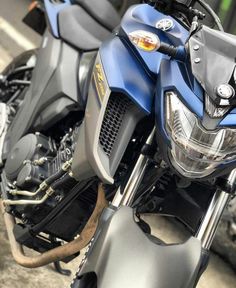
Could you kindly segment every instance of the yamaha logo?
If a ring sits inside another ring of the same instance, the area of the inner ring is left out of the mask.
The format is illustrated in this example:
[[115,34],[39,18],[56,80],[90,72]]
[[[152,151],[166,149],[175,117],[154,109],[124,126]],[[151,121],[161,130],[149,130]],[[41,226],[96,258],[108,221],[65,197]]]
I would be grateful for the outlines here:
[[167,31],[172,30],[174,26],[174,22],[172,20],[168,18],[163,18],[165,19],[162,19],[156,23],[156,28],[157,28],[163,31]]
[[227,84],[222,84],[217,87],[217,95],[224,99],[228,99],[232,98],[235,94],[235,90],[234,89],[231,85]]

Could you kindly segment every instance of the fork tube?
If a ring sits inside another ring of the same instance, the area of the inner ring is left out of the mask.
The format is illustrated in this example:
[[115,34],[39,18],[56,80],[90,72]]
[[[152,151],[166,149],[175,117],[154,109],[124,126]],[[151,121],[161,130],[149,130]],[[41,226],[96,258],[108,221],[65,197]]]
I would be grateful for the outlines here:
[[[211,246],[213,240],[220,220],[224,211],[228,204],[232,196],[231,194],[225,191],[221,190],[217,190],[212,199],[206,214],[196,235],[197,239],[201,240],[202,246],[203,248],[209,250]],[[236,169],[234,169],[230,174],[228,178],[228,184],[231,189],[234,185],[236,178]]]
[[[139,186],[143,178],[148,161],[148,157],[146,155],[140,154],[140,155],[137,161],[128,181],[123,191],[122,192],[121,187],[119,187],[113,200],[112,205],[116,207],[123,205],[127,206],[131,205],[132,201]],[[155,134],[155,129],[154,127],[148,138],[147,139],[145,144],[148,145],[152,144],[153,139]]]

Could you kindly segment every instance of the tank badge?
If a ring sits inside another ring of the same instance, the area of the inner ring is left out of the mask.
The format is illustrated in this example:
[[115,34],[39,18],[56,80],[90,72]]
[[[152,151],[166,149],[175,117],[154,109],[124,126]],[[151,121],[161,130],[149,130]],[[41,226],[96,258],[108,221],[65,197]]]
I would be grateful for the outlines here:
[[156,23],[156,28],[157,28],[163,31],[167,31],[172,30],[174,26],[174,22],[170,19],[168,18],[164,18],[160,20]]

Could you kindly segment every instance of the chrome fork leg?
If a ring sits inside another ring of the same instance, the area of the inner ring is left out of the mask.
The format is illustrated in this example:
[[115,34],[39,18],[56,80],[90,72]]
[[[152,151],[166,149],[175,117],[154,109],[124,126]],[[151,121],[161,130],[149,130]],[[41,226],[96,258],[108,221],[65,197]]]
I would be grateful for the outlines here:
[[[124,189],[125,190],[121,190],[121,187],[119,187],[113,200],[112,205],[116,207],[118,207],[122,205],[127,206],[131,204],[137,190],[143,178],[148,161],[148,157],[146,155],[140,154],[140,155],[137,161],[129,179]],[[147,146],[148,145],[152,144],[153,139],[155,134],[155,128],[153,128],[153,129],[146,141]]]
[[[224,211],[232,197],[233,196],[229,193],[225,191],[221,190],[217,190],[212,199],[206,214],[196,235],[197,239],[201,241],[203,249],[209,250],[213,241],[220,220]],[[228,182],[229,188],[233,188],[234,184],[236,180],[236,169],[234,169],[230,174],[228,178]]]

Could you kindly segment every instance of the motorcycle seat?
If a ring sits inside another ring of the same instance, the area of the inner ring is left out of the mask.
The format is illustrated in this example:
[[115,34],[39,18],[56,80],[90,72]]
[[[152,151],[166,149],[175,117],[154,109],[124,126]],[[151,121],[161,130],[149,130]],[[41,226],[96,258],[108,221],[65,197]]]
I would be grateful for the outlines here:
[[101,25],[107,29],[111,31],[118,25],[119,25],[121,19],[117,12],[112,5],[108,0],[74,0],[74,3],[78,4],[81,7],[91,16]]
[[64,41],[80,50],[85,51],[90,51],[97,50],[100,46],[103,41],[108,38],[112,31],[106,28],[94,19],[86,10],[81,7],[77,5],[72,5],[62,10],[59,15],[59,26],[60,36]]

